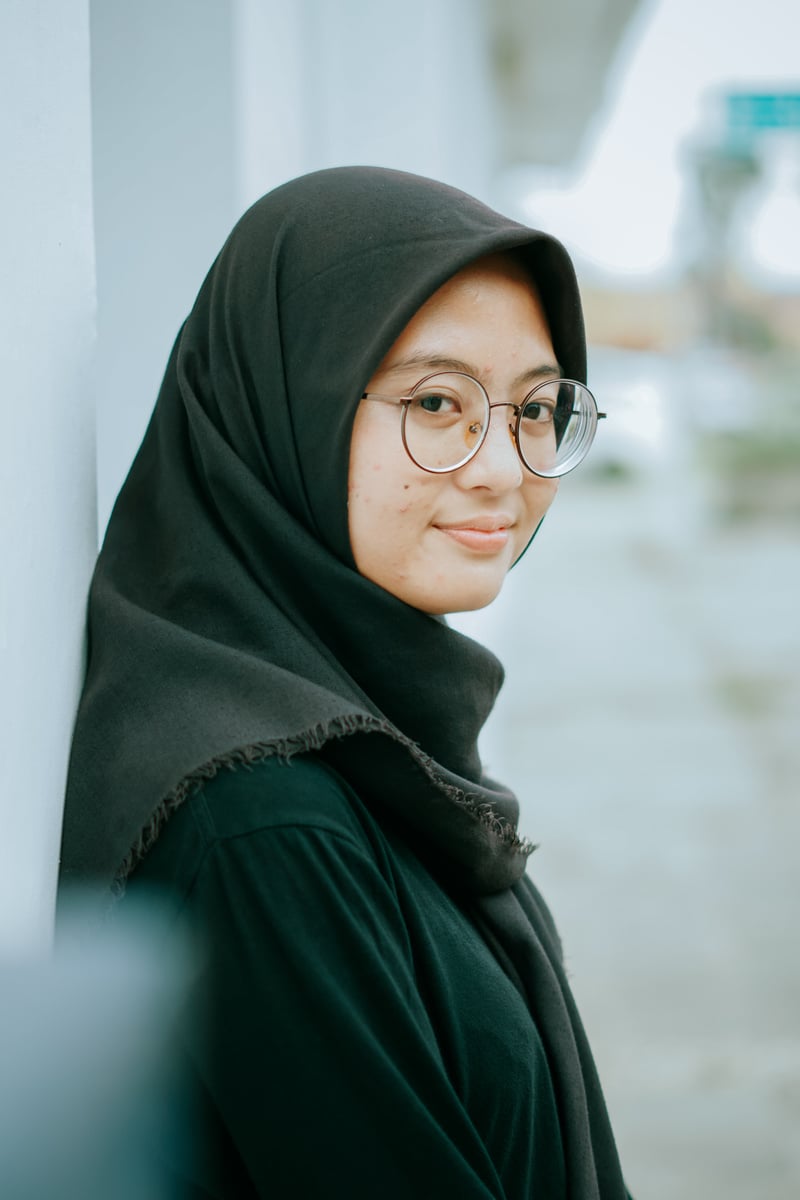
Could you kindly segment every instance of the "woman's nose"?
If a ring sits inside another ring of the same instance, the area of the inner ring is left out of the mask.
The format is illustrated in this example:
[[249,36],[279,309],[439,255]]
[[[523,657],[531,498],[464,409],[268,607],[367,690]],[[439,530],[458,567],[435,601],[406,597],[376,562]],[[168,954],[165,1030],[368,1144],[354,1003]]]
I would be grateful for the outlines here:
[[486,486],[496,490],[505,490],[519,486],[523,481],[524,468],[517,451],[513,428],[509,420],[513,407],[507,404],[497,404],[490,406],[489,425],[484,441],[475,457],[457,472],[466,486]]

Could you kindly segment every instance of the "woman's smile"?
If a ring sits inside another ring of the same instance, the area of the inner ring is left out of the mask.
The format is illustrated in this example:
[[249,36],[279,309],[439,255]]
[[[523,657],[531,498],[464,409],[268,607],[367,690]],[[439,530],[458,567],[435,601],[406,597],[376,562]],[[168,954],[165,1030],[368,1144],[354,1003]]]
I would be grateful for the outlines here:
[[494,554],[502,550],[507,546],[509,538],[509,528],[515,523],[510,515],[502,513],[479,515],[450,523],[436,522],[434,527],[465,548],[480,554]]

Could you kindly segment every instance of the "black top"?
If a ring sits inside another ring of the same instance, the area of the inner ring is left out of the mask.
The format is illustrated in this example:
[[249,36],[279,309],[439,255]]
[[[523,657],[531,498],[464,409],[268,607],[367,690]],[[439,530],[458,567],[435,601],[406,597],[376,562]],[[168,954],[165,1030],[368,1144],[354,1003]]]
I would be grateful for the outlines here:
[[567,1196],[559,1117],[545,1049],[526,1005],[473,924],[467,900],[443,889],[398,830],[381,825],[337,773],[317,759],[305,755],[288,764],[272,758],[251,770],[224,771],[181,807],[131,882],[130,893],[153,883],[169,889],[180,919],[202,935],[209,956],[189,1001],[195,1016],[213,1003],[213,1037],[186,1012],[182,1029],[198,1123],[191,1134],[192,1156],[172,1166],[189,1195],[225,1199],[343,1196],[349,1199],[555,1200]]

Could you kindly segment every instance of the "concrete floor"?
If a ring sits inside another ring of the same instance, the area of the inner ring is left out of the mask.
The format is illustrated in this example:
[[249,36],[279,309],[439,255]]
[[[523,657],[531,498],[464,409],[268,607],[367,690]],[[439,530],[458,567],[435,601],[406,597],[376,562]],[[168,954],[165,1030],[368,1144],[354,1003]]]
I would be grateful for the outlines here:
[[714,519],[713,496],[684,466],[639,480],[567,479],[538,537],[493,607],[455,622],[495,650],[508,669],[506,685],[485,733],[482,752],[489,772],[514,785],[522,803],[522,829],[540,843],[529,867],[556,915],[565,944],[571,976],[603,1079],[629,1185],[637,1200],[794,1200],[800,1195],[800,870],[800,532],[786,521],[722,527]]

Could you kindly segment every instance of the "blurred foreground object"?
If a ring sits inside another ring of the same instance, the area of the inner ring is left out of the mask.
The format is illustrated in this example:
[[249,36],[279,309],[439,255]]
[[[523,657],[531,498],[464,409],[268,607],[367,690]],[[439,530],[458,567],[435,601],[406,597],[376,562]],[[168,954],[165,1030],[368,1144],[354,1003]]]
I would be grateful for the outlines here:
[[12,1200],[170,1200],[156,1162],[167,1140],[180,1138],[174,1107],[167,1102],[175,1086],[169,1042],[171,1020],[187,974],[188,955],[165,962],[159,956],[159,921],[156,913],[140,908],[98,931],[89,924],[77,900],[63,920],[55,954],[49,959],[0,963],[0,1197]]

